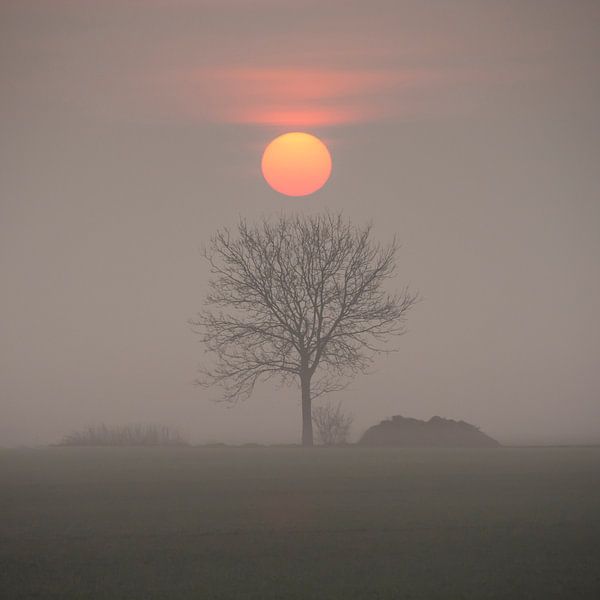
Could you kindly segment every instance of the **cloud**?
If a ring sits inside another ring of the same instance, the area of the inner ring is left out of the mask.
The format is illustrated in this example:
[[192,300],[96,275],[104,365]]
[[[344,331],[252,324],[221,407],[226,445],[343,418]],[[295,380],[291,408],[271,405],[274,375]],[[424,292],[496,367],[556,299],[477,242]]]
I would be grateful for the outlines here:
[[[10,0],[8,17],[0,25],[8,50],[3,64],[1,108],[12,120],[50,112],[108,120],[251,124],[284,127],[330,126],[387,120],[402,120],[486,109],[505,102],[518,85],[539,76],[539,64],[560,68],[560,61],[541,60],[561,31],[523,25],[520,20],[500,18],[508,9],[448,12],[442,22],[417,0],[399,9],[397,3],[381,2],[381,11],[361,2],[296,3],[272,0],[172,0],[109,0],[100,4],[87,0],[58,0],[54,3]],[[566,65],[562,70],[567,78],[577,71]]]
[[440,74],[425,70],[399,70],[279,67],[225,67],[189,70],[165,73],[161,80],[162,90],[169,90],[170,101],[188,117],[219,122],[268,125],[303,126],[326,126],[369,121],[398,116],[409,106],[411,97],[441,80]]

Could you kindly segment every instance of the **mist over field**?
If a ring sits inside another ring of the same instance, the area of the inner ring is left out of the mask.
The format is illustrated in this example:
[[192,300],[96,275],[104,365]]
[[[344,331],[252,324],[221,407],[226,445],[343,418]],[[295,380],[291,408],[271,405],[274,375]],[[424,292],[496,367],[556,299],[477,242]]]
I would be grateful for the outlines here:
[[[381,419],[398,414],[425,419],[436,415],[469,421],[506,444],[600,443],[600,345],[598,260],[600,252],[598,73],[600,11],[597,2],[458,2],[447,4],[415,2],[242,2],[40,2],[8,0],[0,8],[0,76],[3,93],[0,99],[0,387],[0,445],[51,444],[70,432],[93,424],[158,423],[181,428],[194,442],[297,442],[300,436],[298,390],[261,385],[250,400],[231,408],[214,402],[220,390],[193,387],[203,350],[186,323],[201,307],[209,274],[198,250],[217,228],[264,215],[341,211],[357,225],[373,219],[376,238],[386,241],[396,234],[401,245],[396,283],[418,289],[425,299],[412,313],[398,352],[377,360],[372,375],[359,377],[338,397],[354,416],[353,439]],[[258,169],[262,150],[275,135],[291,128],[309,130],[326,140],[333,157],[333,177],[319,193],[305,198],[285,198],[267,187]]]
[[0,16],[0,598],[80,600],[449,600],[597,600],[600,596],[600,201],[600,1],[582,0],[1,0]]

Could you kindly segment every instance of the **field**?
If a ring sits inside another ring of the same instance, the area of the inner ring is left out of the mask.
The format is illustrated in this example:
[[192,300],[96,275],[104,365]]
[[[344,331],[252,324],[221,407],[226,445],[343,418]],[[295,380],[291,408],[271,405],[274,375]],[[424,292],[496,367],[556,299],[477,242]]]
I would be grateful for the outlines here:
[[54,599],[331,599],[595,599],[600,598],[600,448],[507,448],[476,450],[241,448],[184,448],[174,449],[50,448],[31,450],[0,450],[0,597]]

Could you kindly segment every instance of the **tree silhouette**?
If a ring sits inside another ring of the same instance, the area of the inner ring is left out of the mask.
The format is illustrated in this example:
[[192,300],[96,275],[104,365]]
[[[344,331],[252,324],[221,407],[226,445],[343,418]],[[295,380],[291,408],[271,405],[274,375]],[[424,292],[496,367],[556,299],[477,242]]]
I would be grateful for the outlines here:
[[311,401],[321,394],[342,389],[352,376],[367,369],[376,354],[393,350],[388,344],[389,336],[403,334],[406,312],[417,302],[417,295],[404,288],[399,294],[390,294],[383,289],[383,284],[394,275],[397,244],[395,239],[387,246],[371,241],[371,226],[357,227],[339,215],[326,214],[314,216],[284,216],[272,221],[265,218],[253,226],[242,219],[234,231],[222,229],[213,236],[204,252],[212,274],[204,309],[190,322],[215,360],[211,366],[201,368],[202,375],[198,382],[204,385],[220,384],[224,389],[224,400],[233,401],[250,397],[256,382],[276,378],[285,384],[299,381],[301,392],[303,446],[313,446]]

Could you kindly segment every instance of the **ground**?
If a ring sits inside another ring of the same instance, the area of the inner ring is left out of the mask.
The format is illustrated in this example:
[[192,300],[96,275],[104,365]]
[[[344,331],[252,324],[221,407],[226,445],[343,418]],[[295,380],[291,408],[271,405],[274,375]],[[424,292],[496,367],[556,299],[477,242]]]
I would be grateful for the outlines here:
[[262,599],[369,599],[600,599],[600,448],[503,448],[460,450],[422,449],[181,448],[177,449],[46,448],[38,449],[0,450],[0,598],[81,599]]

